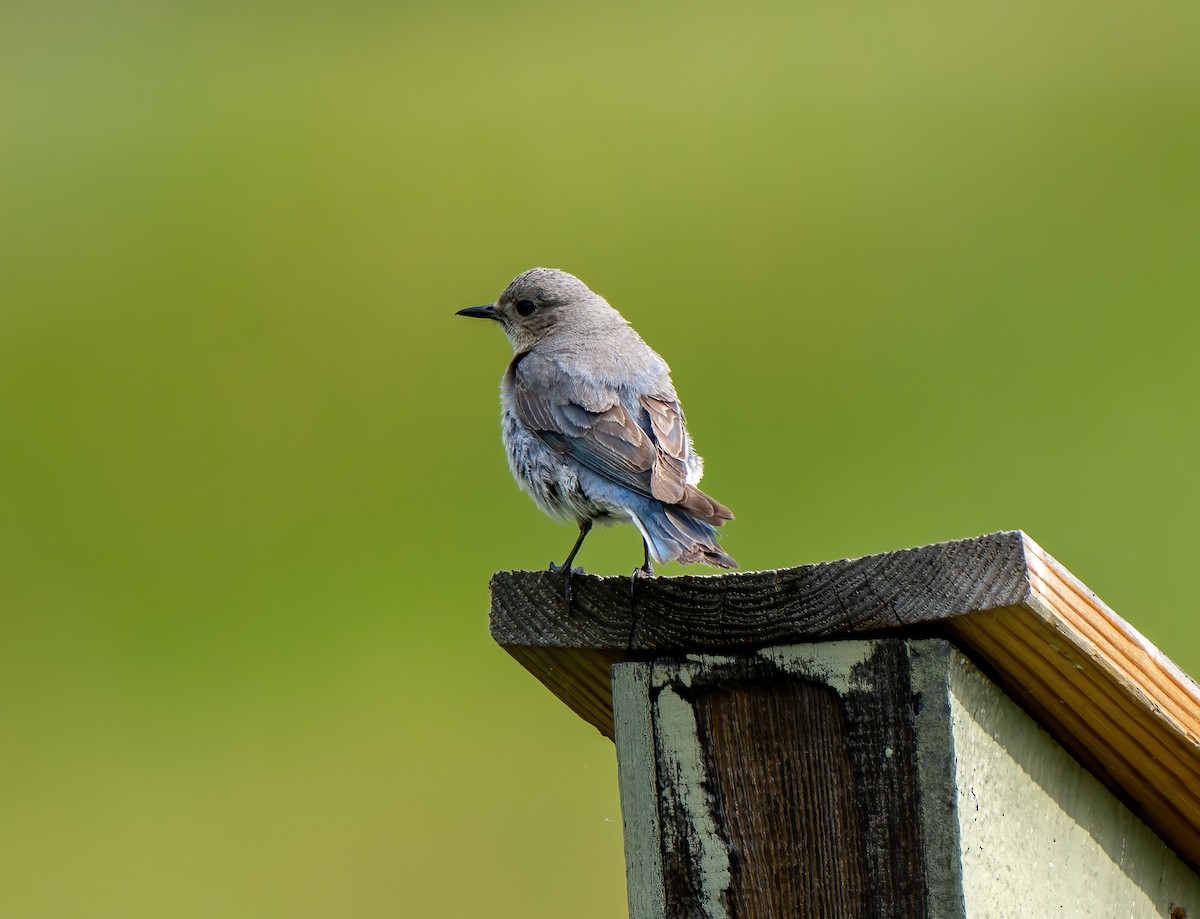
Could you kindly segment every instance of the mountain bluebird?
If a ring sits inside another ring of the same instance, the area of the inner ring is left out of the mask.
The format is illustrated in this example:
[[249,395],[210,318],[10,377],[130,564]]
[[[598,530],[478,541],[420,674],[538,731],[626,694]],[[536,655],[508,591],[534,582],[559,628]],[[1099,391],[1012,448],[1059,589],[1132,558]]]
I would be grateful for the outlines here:
[[614,308],[570,273],[536,267],[517,276],[493,304],[459,310],[458,315],[495,320],[509,338],[515,353],[501,381],[502,437],[513,475],[544,512],[558,520],[576,522],[580,534],[561,568],[551,562],[551,571],[564,571],[564,592],[569,601],[571,565],[593,523],[633,522],[644,541],[644,565],[634,575],[653,575],[652,562],[704,563],[723,568],[736,568],[736,562],[719,547],[714,528],[734,518],[730,510],[698,489],[703,463],[695,452],[667,365]]

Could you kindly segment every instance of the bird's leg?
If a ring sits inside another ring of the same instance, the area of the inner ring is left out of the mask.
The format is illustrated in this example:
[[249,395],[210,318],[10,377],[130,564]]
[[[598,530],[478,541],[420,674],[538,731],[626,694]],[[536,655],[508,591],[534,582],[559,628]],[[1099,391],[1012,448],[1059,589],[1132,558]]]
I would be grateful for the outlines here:
[[579,523],[579,535],[571,550],[562,566],[558,566],[552,562],[550,567],[552,571],[563,570],[563,569],[570,570],[572,563],[585,539],[593,525],[591,518],[587,518]]
[[652,578],[654,574],[649,546],[650,545],[643,539],[644,551],[644,562],[642,566],[634,570],[631,576],[631,590],[636,589],[636,585],[638,581],[644,578]]
[[563,565],[559,566],[552,562],[550,564],[550,571],[554,572],[563,571],[564,581],[563,590],[565,599],[569,602],[571,598],[571,587],[572,563],[591,528],[593,524],[591,518],[587,518],[579,523],[579,535]]

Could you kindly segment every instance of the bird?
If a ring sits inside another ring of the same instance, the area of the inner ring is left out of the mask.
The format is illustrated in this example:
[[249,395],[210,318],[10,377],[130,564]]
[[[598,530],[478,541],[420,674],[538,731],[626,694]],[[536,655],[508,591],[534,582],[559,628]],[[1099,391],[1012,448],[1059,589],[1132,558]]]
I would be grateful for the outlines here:
[[532,268],[513,278],[494,303],[460,309],[455,315],[493,320],[508,337],[514,353],[501,379],[502,439],[513,476],[543,512],[559,521],[576,523],[580,532],[563,565],[550,564],[550,571],[563,573],[563,594],[570,603],[572,565],[592,526],[628,521],[641,532],[645,561],[633,574],[634,579],[653,576],[653,564],[674,561],[733,569],[738,565],[719,545],[715,528],[734,518],[729,508],[698,489],[704,463],[694,448],[667,363],[647,344],[619,312],[575,276],[559,269]]

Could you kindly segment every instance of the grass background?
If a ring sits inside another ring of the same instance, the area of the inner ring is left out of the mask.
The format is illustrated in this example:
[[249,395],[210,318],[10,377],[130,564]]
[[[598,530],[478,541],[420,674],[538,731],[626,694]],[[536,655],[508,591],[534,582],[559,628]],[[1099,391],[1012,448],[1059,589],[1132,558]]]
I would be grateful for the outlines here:
[[[511,481],[499,446],[496,387],[509,353],[499,330],[453,317],[454,309],[491,300],[516,273],[535,264],[568,268],[614,302],[671,364],[708,471],[706,488],[737,511],[724,545],[747,569],[798,564],[1022,527],[1191,673],[1200,672],[1200,645],[1190,581],[1195,559],[1200,173],[1200,7],[1188,2],[833,3],[401,4],[69,3],[41,0],[0,9],[0,761],[0,915],[27,917],[621,916],[625,905],[614,752],[488,641],[485,623],[489,572],[562,560],[574,533],[543,518]],[[627,573],[641,558],[633,529],[597,532],[580,558],[592,572]]]

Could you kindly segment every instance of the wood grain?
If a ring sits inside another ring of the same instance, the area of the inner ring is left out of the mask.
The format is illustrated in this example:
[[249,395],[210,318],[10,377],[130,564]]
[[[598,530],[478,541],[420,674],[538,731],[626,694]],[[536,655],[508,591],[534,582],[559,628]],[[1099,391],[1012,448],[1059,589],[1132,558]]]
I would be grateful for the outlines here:
[[613,734],[611,690],[605,675],[614,662],[702,652],[742,652],[776,645],[861,636],[947,637],[965,651],[1064,746],[1167,841],[1193,867],[1200,866],[1200,693],[1194,681],[1021,531],[1013,531],[859,558],[771,571],[655,579],[631,585],[628,578],[575,577],[571,608],[563,602],[558,577],[546,572],[498,572],[492,579],[491,631],[494,638],[573,709],[610,738]]
[[563,600],[560,576],[550,572],[497,572],[491,579],[491,633],[499,644],[599,648],[628,653],[752,648],[828,637],[870,634],[1019,603],[1030,595],[1022,533],[1013,531],[860,558],[766,571],[639,580],[575,576],[570,606]]
[[1040,722],[1052,735],[1194,867],[1200,865],[1200,695],[1195,682],[1033,541],[1026,537],[1026,556],[1032,595],[1027,602],[1015,608],[963,617],[947,625],[956,642],[989,670],[1004,689]]
[[[623,781],[623,810],[631,810],[630,793],[654,812],[656,830],[641,837],[658,841],[662,856],[646,878],[630,877],[631,902],[654,903],[653,914],[668,917],[736,917],[740,919],[917,916],[931,915],[927,898],[922,815],[907,641],[854,642],[861,656],[848,661],[832,648],[829,658],[790,657],[785,648],[777,656],[695,657],[682,661],[621,665],[623,686],[642,687],[643,699],[626,697],[623,706],[651,712],[650,729],[624,748],[624,757],[649,759],[656,795],[648,796]],[[646,668],[647,677],[627,671],[629,667]],[[643,888],[661,884],[657,898]],[[941,727],[949,735],[947,714]]]

